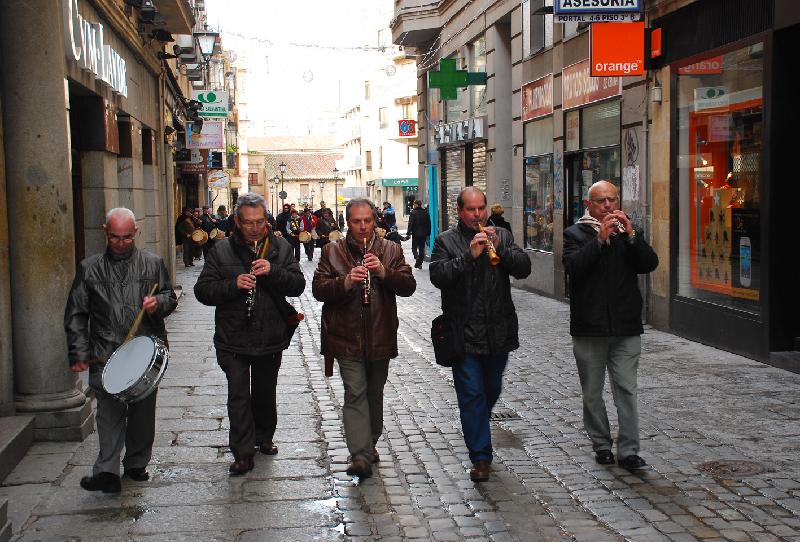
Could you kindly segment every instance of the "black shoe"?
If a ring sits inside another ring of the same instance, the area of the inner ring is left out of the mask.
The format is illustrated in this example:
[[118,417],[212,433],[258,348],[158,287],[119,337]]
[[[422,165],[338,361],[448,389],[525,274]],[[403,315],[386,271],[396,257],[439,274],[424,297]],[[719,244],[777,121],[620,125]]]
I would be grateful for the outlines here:
[[356,457],[348,466],[346,473],[351,476],[357,476],[362,479],[369,478],[372,474],[372,469],[370,464],[366,460],[361,457]]
[[235,460],[229,467],[229,474],[233,476],[243,475],[250,471],[254,469],[254,460],[253,456],[247,456]]
[[647,467],[647,463],[639,456],[634,454],[622,458],[621,457],[617,464],[621,467],[631,471],[643,469]]
[[615,460],[614,454],[609,450],[600,450],[596,452],[595,457],[597,463],[603,465],[609,465],[614,464]]
[[124,475],[135,481],[139,482],[143,482],[149,480],[149,474],[145,468],[132,468],[124,470]]
[[278,452],[278,447],[272,442],[266,442],[268,443],[259,444],[257,447],[262,454],[269,455],[276,455]]
[[471,481],[476,482],[485,482],[489,480],[491,471],[491,463],[487,461],[477,461],[473,463],[473,467],[470,471],[470,477]]
[[80,484],[82,488],[88,491],[101,491],[104,493],[119,493],[121,490],[121,481],[119,476],[115,474],[106,472],[102,472],[92,476],[86,476],[81,479]]

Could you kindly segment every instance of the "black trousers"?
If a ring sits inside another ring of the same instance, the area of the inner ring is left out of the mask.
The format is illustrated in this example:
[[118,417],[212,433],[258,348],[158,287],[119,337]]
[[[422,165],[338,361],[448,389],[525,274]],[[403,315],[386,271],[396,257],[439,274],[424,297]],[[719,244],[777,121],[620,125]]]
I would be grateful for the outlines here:
[[293,239],[289,239],[290,244],[292,245],[296,262],[300,262],[300,242],[297,240]]
[[185,238],[182,240],[183,254],[183,262],[186,267],[193,265],[193,260],[196,246],[194,242],[190,239]]
[[313,258],[314,248],[315,243],[313,239],[307,243],[304,243],[304,250],[307,257],[310,262]]
[[412,236],[412,254],[417,263],[420,263],[424,260],[426,251],[426,244],[427,236]]
[[277,424],[276,388],[278,375],[281,363],[282,353],[260,356],[248,356],[217,350],[218,363],[225,373],[228,381],[228,396],[227,405],[230,424],[229,445],[235,459],[254,455],[255,447],[263,443],[272,443]]

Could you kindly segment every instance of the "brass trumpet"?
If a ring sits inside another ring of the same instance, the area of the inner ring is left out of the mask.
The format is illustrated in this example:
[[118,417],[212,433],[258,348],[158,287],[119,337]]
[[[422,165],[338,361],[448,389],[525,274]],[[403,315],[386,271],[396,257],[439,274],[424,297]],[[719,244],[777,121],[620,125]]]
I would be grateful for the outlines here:
[[[487,251],[490,265],[497,266],[500,262],[500,258],[496,251],[492,242],[487,239]],[[477,224],[479,231],[484,232],[485,230],[482,224],[478,223]]]

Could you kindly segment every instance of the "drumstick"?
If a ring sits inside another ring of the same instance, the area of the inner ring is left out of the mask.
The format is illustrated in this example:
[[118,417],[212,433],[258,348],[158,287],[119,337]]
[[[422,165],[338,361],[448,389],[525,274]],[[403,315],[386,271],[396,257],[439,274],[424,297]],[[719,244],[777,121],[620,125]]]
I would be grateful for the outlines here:
[[[143,318],[145,311],[144,307],[142,307],[132,325],[123,343],[126,343],[133,338],[139,327]],[[149,297],[154,295],[158,288],[160,284],[155,283],[152,288],[148,296]]]

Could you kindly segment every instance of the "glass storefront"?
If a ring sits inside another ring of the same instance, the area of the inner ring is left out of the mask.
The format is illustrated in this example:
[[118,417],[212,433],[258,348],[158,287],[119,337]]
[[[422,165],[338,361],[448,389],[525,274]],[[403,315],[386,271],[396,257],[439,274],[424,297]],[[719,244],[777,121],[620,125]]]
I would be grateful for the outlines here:
[[760,288],[761,260],[760,255],[763,104],[763,43],[757,43],[726,53],[705,58],[677,68],[678,214],[678,295],[753,313],[760,313]]
[[554,188],[553,165],[553,131],[552,116],[544,119],[526,123],[524,127],[524,138],[525,160],[523,189],[524,199],[524,248],[552,252],[553,248],[553,204]]

